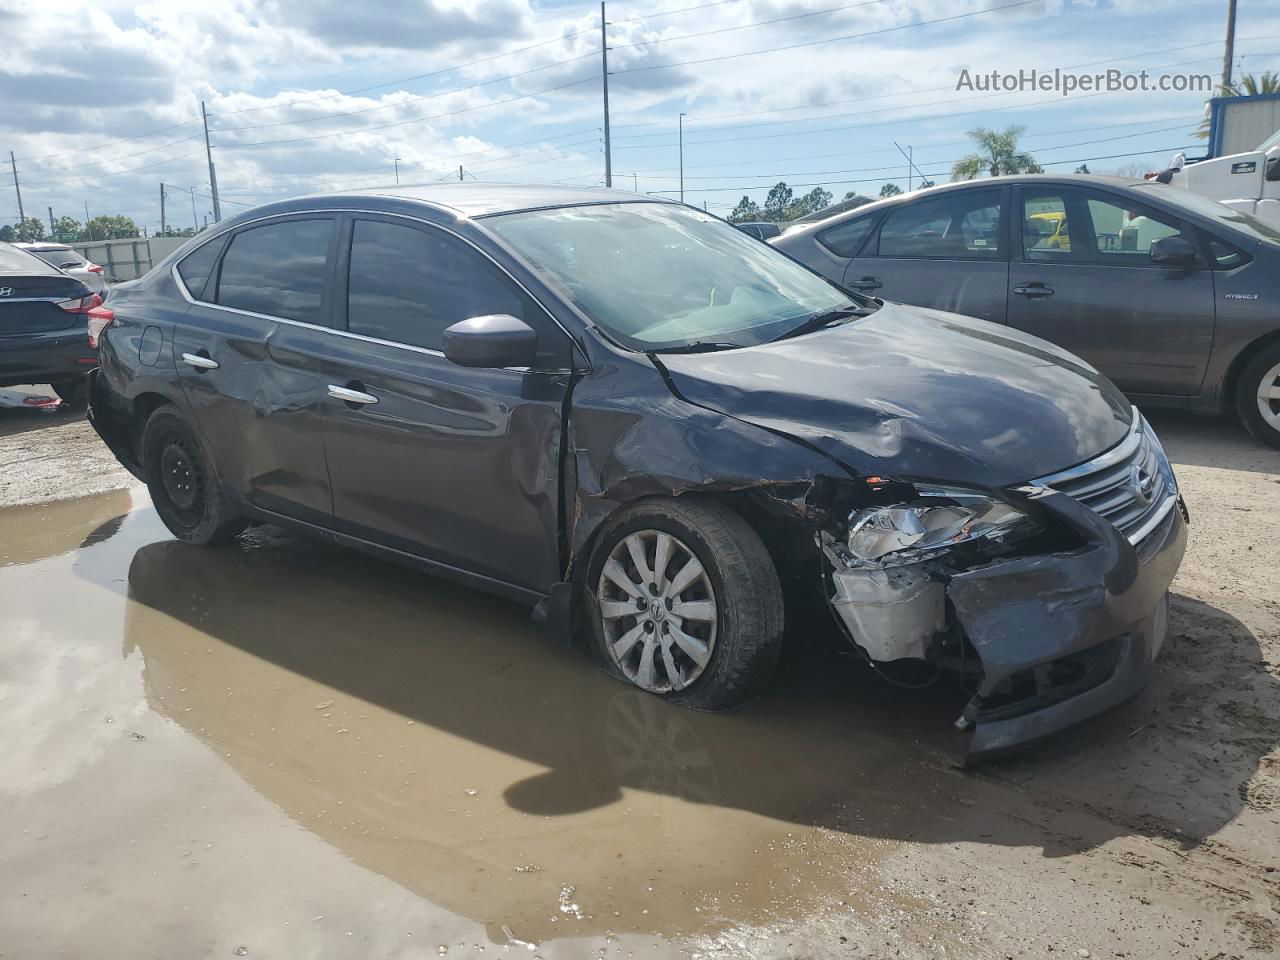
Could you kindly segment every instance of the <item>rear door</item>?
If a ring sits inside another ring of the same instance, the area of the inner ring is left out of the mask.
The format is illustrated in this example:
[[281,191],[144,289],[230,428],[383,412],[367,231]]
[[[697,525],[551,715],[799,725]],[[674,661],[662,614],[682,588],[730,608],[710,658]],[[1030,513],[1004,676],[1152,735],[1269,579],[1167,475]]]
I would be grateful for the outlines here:
[[1016,203],[1020,245],[1009,273],[1009,324],[1060,345],[1085,359],[1129,393],[1192,395],[1199,391],[1212,345],[1215,315],[1212,273],[1204,262],[1191,269],[1162,267],[1151,262],[1149,248],[1156,238],[1182,235],[1198,250],[1200,246],[1194,227],[1127,195],[1087,187],[1019,185]]
[[320,415],[327,400],[322,378],[310,356],[320,337],[328,337],[332,321],[332,269],[338,236],[333,215],[308,215],[274,219],[238,229],[227,240],[217,239],[191,253],[177,266],[194,304],[174,331],[174,356],[187,397],[213,452],[220,478],[256,506],[270,511],[327,525],[331,519],[332,499],[326,470]]
[[[328,385],[364,395],[366,403],[346,402],[341,395],[329,398],[325,432],[337,528],[343,532],[541,593],[559,578],[559,463],[562,408],[569,382],[570,341],[545,312],[485,255],[451,232],[408,219],[358,215],[351,224],[339,270],[342,303],[346,306],[347,336],[335,338],[324,368]],[[540,361],[535,369],[474,369],[453,365],[441,353],[444,328],[464,319],[489,314],[513,314],[539,331]]]
[[873,238],[860,245],[858,254],[850,259],[844,273],[844,285],[850,289],[893,301],[955,312],[999,323],[1005,322],[1008,272],[1007,227],[1008,188],[991,187],[947,191],[931,196],[927,193],[916,199],[891,207]]

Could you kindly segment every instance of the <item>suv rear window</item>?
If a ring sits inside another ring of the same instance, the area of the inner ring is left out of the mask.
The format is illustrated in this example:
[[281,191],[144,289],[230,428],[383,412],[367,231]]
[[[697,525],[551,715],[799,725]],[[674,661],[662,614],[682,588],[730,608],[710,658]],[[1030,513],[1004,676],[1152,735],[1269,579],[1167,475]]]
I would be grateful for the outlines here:
[[266,315],[319,324],[328,323],[321,313],[328,253],[334,225],[333,219],[307,219],[273,223],[248,229],[233,236],[223,258],[218,278],[215,302],[220,305]]

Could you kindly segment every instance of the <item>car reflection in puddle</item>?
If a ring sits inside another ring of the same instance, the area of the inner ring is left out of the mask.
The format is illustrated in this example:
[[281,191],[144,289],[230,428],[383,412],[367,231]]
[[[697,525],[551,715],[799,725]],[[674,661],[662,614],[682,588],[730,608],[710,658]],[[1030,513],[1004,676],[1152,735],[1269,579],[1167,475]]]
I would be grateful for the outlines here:
[[286,814],[355,860],[442,906],[485,924],[495,941],[505,941],[504,926],[531,941],[618,931],[676,936],[769,917],[794,916],[836,899],[860,910],[858,872],[873,868],[920,816],[920,804],[959,789],[962,779],[918,731],[943,728],[955,704],[895,703],[851,666],[835,663],[795,670],[765,700],[735,714],[706,714],[680,709],[621,685],[593,668],[583,653],[548,640],[519,607],[344,550],[258,527],[229,549],[205,550],[170,541],[143,544],[129,564],[124,654],[141,651],[148,704],[197,736]]

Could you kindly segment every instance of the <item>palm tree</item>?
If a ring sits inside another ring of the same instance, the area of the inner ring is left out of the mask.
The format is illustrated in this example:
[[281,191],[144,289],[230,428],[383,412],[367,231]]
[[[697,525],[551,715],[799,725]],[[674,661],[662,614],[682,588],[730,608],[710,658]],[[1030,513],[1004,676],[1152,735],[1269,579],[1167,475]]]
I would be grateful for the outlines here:
[[968,136],[975,142],[982,152],[969,154],[953,165],[952,180],[972,180],[985,170],[992,176],[1023,173],[1042,173],[1042,169],[1029,154],[1018,151],[1018,139],[1025,130],[1023,126],[1013,125],[1000,132],[985,128],[976,128],[968,132]]
[[[1217,97],[1255,96],[1263,94],[1280,94],[1280,71],[1265,71],[1259,75],[1251,74],[1243,74],[1237,82],[1220,84]],[[1206,117],[1196,132],[1196,137],[1200,139],[1208,139],[1210,132],[1210,119]]]

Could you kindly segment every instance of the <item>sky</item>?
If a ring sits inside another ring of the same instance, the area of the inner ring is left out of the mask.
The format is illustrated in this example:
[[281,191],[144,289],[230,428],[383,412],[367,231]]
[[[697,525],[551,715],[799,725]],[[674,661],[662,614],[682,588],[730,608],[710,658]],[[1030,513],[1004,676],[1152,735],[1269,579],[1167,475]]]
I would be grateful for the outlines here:
[[[27,216],[125,214],[154,233],[160,226],[160,184],[166,184],[169,223],[181,227],[213,216],[200,110],[204,102],[225,218],[273,198],[394,185],[397,162],[401,184],[466,179],[594,185],[605,182],[599,2],[511,0],[100,0],[0,0],[0,34],[7,38],[0,79],[0,158],[13,151]],[[966,134],[974,127],[1025,126],[1021,143],[1048,171],[1069,172],[1086,160],[1092,172],[1162,169],[1175,150],[1201,151],[1194,136],[1208,96],[1202,92],[1014,92],[956,89],[963,72],[1049,70],[1221,74],[1227,0],[610,0],[607,6],[613,180],[616,188],[679,197],[679,117],[683,118],[684,199],[723,215],[745,194],[760,203],[773,183],[876,196],[885,182],[908,188],[907,149],[918,170],[941,182],[970,147]],[[1271,0],[1239,0],[1235,70],[1280,69],[1280,5]],[[0,224],[18,217],[12,172],[6,162],[0,184]]]

